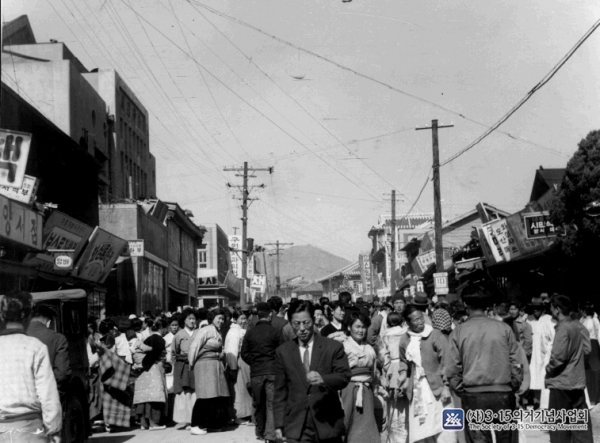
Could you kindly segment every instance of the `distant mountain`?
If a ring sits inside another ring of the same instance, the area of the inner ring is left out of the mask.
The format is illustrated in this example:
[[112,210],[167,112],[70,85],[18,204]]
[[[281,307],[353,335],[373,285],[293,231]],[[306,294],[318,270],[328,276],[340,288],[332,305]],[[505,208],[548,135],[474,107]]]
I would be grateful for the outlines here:
[[[309,245],[302,246],[293,246],[283,249],[280,258],[281,283],[291,278],[301,276],[306,280],[313,281],[352,263],[345,259],[332,254],[320,248]],[[275,274],[276,264],[275,265],[276,256],[267,256],[268,265],[266,270],[270,281]],[[257,254],[259,272],[263,273],[262,260],[262,254]]]

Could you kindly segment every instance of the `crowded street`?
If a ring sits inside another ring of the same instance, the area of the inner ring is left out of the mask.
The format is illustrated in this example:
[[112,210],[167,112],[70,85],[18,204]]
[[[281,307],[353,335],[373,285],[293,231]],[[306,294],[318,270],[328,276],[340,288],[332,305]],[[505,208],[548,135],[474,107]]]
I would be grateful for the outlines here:
[[0,147],[0,443],[253,443],[600,443],[600,124],[600,2],[594,0],[495,1],[341,0],[5,0],[1,2]]

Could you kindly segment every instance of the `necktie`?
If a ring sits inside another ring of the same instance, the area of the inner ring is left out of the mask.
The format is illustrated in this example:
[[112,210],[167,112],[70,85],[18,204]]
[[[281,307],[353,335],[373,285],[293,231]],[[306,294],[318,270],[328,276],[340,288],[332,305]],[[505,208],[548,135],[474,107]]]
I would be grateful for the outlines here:
[[304,368],[307,373],[310,371],[310,357],[309,350],[308,346],[305,346],[304,349],[303,360],[303,364]]

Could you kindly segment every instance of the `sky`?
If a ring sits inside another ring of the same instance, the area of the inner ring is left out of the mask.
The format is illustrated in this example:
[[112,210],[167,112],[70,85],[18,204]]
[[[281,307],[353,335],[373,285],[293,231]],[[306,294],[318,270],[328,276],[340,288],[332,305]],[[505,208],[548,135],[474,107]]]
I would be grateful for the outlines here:
[[[157,195],[165,201],[175,201],[193,212],[195,223],[217,223],[229,234],[242,225],[238,188],[241,178],[223,168],[241,168],[246,160],[251,169],[274,167],[274,172],[256,171],[250,181],[252,188],[248,233],[259,246],[278,241],[318,247],[352,261],[371,247],[368,232],[382,214],[390,214],[390,190],[397,191],[397,215],[433,212],[431,131],[415,131],[417,127],[430,126],[433,119],[455,126],[439,130],[440,162],[465,148],[520,101],[556,65],[600,17],[600,4],[595,0],[534,0],[425,2],[413,0],[350,1],[284,0],[217,1],[213,0],[3,0],[1,8],[3,22],[27,13],[38,43],[53,39],[64,42],[87,68],[115,67],[150,113],[150,149],[157,159]],[[514,214],[528,202],[536,168],[564,168],[582,138],[600,126],[600,31],[594,33],[550,80],[503,125],[475,147],[440,169],[443,219],[450,220],[473,209],[480,201]],[[3,80],[11,74],[2,70]]]

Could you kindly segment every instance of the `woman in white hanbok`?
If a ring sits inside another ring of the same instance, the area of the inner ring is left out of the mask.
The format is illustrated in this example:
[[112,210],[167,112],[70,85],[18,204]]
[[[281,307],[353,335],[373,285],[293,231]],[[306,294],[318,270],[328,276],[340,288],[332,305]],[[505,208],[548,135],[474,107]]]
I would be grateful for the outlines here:
[[387,443],[405,443],[408,437],[407,420],[408,401],[406,397],[400,393],[401,383],[399,377],[399,371],[400,359],[399,357],[401,336],[407,332],[408,328],[405,324],[401,315],[396,312],[392,312],[387,317],[387,327],[385,335],[381,339],[379,350],[379,356],[383,369],[383,375],[381,383],[388,393],[386,404],[387,430]]

